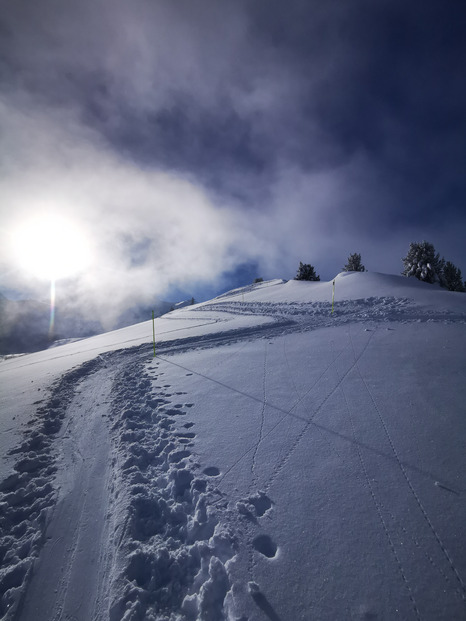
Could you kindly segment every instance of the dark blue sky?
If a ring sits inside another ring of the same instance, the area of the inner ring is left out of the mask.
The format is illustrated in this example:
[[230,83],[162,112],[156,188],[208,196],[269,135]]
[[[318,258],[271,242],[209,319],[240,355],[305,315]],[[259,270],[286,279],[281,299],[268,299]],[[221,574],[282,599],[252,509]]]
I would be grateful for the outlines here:
[[[96,262],[74,285],[84,298],[102,303],[119,283],[118,305],[156,294],[167,295],[173,285],[200,298],[256,273],[266,278],[293,277],[300,260],[314,264],[324,280],[338,273],[350,252],[358,251],[369,270],[399,273],[410,241],[430,240],[438,251],[466,271],[465,233],[466,229],[466,6],[463,2],[339,1],[214,0],[78,2],[71,5],[50,0],[34,3],[19,0],[0,11],[0,114],[6,137],[1,148],[1,180],[3,234],[32,215],[50,211],[75,219],[88,231]],[[32,279],[16,271],[8,256],[2,257],[1,287],[35,287]]]

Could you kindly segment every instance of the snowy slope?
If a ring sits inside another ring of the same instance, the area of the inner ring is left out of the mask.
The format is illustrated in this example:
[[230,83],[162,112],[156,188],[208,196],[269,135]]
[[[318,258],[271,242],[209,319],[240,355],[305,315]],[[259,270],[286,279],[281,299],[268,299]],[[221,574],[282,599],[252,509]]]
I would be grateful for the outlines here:
[[0,488],[0,619],[90,619],[248,620],[369,619],[466,619],[466,387],[466,295],[448,292],[412,279],[373,273],[342,273],[335,278],[335,309],[331,314],[332,282],[267,281],[232,291],[209,302],[183,308],[156,320],[157,356],[153,358],[151,321],[35,354],[8,359],[0,363],[2,474]]

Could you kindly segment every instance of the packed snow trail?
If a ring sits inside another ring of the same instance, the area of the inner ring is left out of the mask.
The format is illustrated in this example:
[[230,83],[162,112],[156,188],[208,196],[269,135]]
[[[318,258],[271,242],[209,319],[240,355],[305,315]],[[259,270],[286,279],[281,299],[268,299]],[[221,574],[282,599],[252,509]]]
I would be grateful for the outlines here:
[[61,619],[71,619],[81,621],[104,617],[104,603],[108,593],[108,581],[111,559],[108,543],[113,534],[110,505],[112,496],[111,441],[107,422],[114,370],[105,368],[83,379],[75,396],[68,407],[63,429],[58,436],[60,453],[56,461],[57,471],[55,485],[58,490],[58,498],[46,530],[46,542],[34,567],[34,571],[21,614],[22,618],[38,621],[57,621]]
[[[187,420],[176,429],[175,418],[183,420],[193,403],[178,403],[179,396],[168,392],[169,385],[153,384],[157,377],[152,366],[147,374],[148,347],[105,354],[64,376],[38,415],[43,431],[56,438],[41,462],[28,453],[28,472],[45,462],[39,478],[29,480],[30,491],[40,497],[46,481],[48,493],[44,516],[39,521],[34,514],[17,516],[16,504],[10,512],[10,519],[25,519],[20,530],[13,528],[3,551],[16,538],[15,545],[21,555],[33,532],[35,548],[29,547],[25,571],[19,573],[16,565],[5,575],[2,619],[73,620],[129,618],[140,621],[151,617],[166,618],[182,610],[184,619],[202,618],[220,620],[229,582],[224,564],[234,555],[235,537],[226,524],[220,524],[216,502],[222,496],[209,481],[218,472],[210,467],[200,471],[191,451],[195,434],[189,428],[194,424]],[[38,445],[37,438],[43,439],[36,429],[23,445],[24,452]]]
[[152,618],[163,619],[201,619],[216,621],[223,619],[223,601],[231,585],[224,565],[235,555],[236,539],[226,521],[219,518],[220,507],[211,507],[221,496],[209,479],[217,473],[208,468],[201,470],[193,452],[195,434],[192,430],[193,423],[187,415],[194,403],[183,401],[184,391],[172,392],[159,371],[157,358],[147,366],[147,353],[123,367],[118,377],[112,408],[112,419],[116,453],[115,471],[121,492],[118,501],[124,507],[125,521],[118,535],[117,563],[119,570],[112,586],[111,620],[124,618],[139,621]]
[[13,473],[3,481],[0,487],[0,495],[2,503],[2,513],[0,519],[0,583],[2,596],[0,611],[2,618],[13,618],[23,600],[24,590],[34,572],[34,563],[43,547],[45,531],[57,502],[58,489],[55,483],[57,468],[57,451],[61,445],[55,441],[67,416],[68,408],[73,399],[76,387],[83,378],[97,370],[102,362],[99,357],[64,375],[52,389],[50,397],[47,401],[41,401],[35,416],[31,420],[21,445],[12,452],[17,458]]

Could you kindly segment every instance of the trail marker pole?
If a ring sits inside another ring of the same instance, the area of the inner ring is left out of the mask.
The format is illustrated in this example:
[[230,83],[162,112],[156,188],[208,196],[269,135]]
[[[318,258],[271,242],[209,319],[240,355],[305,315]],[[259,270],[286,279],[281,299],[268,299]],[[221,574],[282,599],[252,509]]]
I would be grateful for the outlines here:
[[154,310],[152,310],[152,318],[153,336],[153,355],[154,359],[156,357],[155,346],[155,325],[154,314]]
[[332,315],[334,311],[334,304],[335,286],[335,280],[333,280],[332,298]]

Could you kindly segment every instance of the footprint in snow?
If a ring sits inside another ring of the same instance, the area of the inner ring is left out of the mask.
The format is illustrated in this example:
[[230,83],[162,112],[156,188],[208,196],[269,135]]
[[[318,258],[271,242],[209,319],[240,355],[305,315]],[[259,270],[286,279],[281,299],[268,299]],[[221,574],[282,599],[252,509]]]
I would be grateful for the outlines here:
[[[252,598],[256,604],[266,615],[270,621],[280,621],[280,617],[276,613],[264,594],[261,591],[259,586],[254,582],[248,582],[248,588],[249,592]],[[248,621],[247,617],[241,617],[238,621]]]
[[236,503],[237,511],[250,519],[254,519],[258,517],[262,517],[272,506],[272,500],[263,492],[258,492],[258,493]]
[[255,509],[256,514],[258,517],[262,517],[268,509],[269,510],[272,506],[272,501],[264,492],[260,492],[256,495],[252,496],[248,498],[249,503],[253,505]]
[[207,476],[214,477],[218,476],[220,474],[220,470],[216,467],[210,466],[212,467],[206,467],[203,471],[203,473],[207,475]]
[[178,463],[183,459],[188,457],[192,454],[189,451],[185,450],[178,450],[171,453],[170,453],[168,457],[168,461],[172,463]]
[[183,416],[187,414],[179,409],[175,409],[171,408],[173,409],[166,410],[165,414],[173,416]]
[[277,552],[277,546],[270,536],[266,535],[260,535],[255,537],[252,543],[256,551],[257,551],[268,558],[274,558]]

